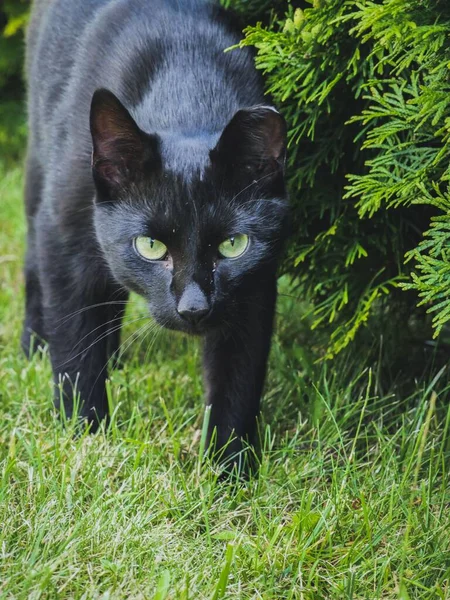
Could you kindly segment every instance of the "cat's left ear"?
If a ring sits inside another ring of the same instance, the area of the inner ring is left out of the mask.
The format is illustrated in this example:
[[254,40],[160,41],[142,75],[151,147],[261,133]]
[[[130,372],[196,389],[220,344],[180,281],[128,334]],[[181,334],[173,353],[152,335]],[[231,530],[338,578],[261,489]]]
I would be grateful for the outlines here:
[[233,170],[245,171],[255,177],[265,175],[278,175],[283,172],[286,158],[287,130],[285,121],[281,114],[272,107],[264,106],[257,106],[252,108],[242,109],[237,112],[225,128],[216,147],[211,153],[212,162],[218,162]]
[[93,144],[92,161],[92,170],[97,187],[105,191],[110,191],[126,185],[144,171],[154,168],[159,163],[158,144],[158,137],[147,134],[140,129],[128,111],[113,93],[105,89],[99,89],[94,94],[91,105],[90,120],[90,125]]

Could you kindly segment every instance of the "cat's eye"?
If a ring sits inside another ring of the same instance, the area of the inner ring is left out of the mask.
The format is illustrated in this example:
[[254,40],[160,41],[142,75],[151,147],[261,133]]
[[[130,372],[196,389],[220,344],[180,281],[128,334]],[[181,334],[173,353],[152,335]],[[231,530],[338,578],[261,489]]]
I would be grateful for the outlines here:
[[140,236],[134,239],[134,246],[136,251],[141,257],[145,259],[154,261],[163,259],[167,253],[167,248],[165,244],[158,240],[156,240],[150,237]]
[[243,254],[247,248],[249,243],[249,237],[245,234],[237,234],[230,237],[221,243],[218,248],[220,255],[224,258],[237,258]]

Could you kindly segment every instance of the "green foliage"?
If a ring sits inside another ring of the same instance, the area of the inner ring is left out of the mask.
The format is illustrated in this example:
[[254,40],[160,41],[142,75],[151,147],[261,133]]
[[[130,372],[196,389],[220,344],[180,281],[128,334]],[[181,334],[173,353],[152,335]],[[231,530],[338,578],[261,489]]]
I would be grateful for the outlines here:
[[21,156],[25,141],[26,133],[24,103],[23,67],[24,55],[24,32],[28,19],[30,3],[28,0],[5,0],[2,4],[0,12],[0,155],[4,161],[15,161]]
[[[296,9],[288,2],[267,27],[259,23],[246,29],[242,44],[257,48],[256,65],[266,74],[267,90],[283,111],[289,126],[289,181],[295,221],[295,234],[285,269],[297,281],[300,294],[312,303],[313,327],[330,332],[323,356],[332,357],[349,344],[369,324],[369,331],[404,335],[412,316],[420,313],[419,302],[432,314],[436,336],[450,316],[450,270],[448,266],[450,226],[450,197],[448,184],[450,173],[450,4],[445,0],[315,0]],[[242,13],[250,2],[230,0],[231,6]],[[260,18],[267,18],[267,12],[261,11]],[[248,19],[255,17],[250,9]]]

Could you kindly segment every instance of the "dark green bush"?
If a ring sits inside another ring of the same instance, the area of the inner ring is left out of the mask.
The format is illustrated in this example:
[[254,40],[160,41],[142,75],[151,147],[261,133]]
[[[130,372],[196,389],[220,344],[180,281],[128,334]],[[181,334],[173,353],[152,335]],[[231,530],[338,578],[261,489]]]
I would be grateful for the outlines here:
[[[256,64],[266,75],[267,90],[288,120],[290,141],[289,182],[296,228],[285,270],[295,278],[300,295],[312,304],[313,327],[323,331],[327,341],[322,356],[332,357],[367,331],[392,335],[396,344],[422,332],[411,324],[423,321],[424,306],[431,315],[436,336],[450,317],[450,77],[450,3],[446,0],[315,0],[308,3],[277,3],[277,16],[273,15],[273,6],[263,2],[259,17],[270,24],[247,26],[242,44],[257,48]],[[230,0],[227,4],[249,19],[255,19],[256,1]]]
[[24,32],[28,17],[30,4],[28,0],[4,0],[0,9],[0,157],[5,161],[15,161],[22,155],[26,134],[24,100],[23,66],[24,54]]

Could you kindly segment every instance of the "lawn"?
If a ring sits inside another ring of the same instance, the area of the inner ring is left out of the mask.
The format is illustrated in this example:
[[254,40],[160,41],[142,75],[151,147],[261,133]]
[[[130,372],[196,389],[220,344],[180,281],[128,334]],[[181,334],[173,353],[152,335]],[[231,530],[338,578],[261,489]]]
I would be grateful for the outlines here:
[[145,313],[145,304],[134,296],[129,307],[123,341],[123,367],[110,373],[109,396],[113,418],[108,431],[76,436],[74,424],[57,421],[52,405],[51,372],[46,351],[29,361],[21,354],[19,342],[23,304],[22,264],[25,228],[22,212],[22,171],[0,172],[0,592],[1,598],[79,598],[220,599],[449,599],[450,595],[450,423],[449,388],[445,371],[426,382],[419,381],[406,398],[390,392],[380,395],[379,374],[350,353],[336,364],[314,364],[301,305],[284,283],[260,425],[262,444],[259,475],[247,482],[220,480],[216,468],[201,458],[203,417],[200,343],[177,334],[159,332],[150,339],[139,339],[136,319]]

